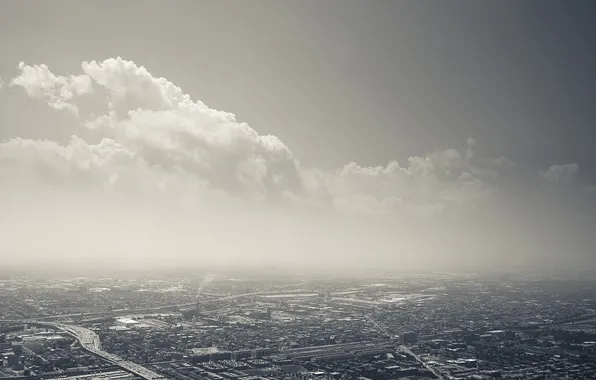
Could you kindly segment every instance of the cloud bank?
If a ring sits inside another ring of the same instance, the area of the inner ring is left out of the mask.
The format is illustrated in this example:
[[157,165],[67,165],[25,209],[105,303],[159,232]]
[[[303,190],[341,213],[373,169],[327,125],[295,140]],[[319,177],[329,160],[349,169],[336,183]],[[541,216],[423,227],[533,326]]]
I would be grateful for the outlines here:
[[[592,204],[590,188],[581,183],[577,163],[561,163],[536,172],[503,158],[485,157],[478,153],[479,145],[471,138],[459,149],[447,149],[378,166],[362,166],[353,161],[333,172],[303,166],[290,148],[275,136],[262,135],[230,113],[212,109],[200,101],[196,101],[167,79],[154,76],[143,67],[119,58],[81,63],[81,73],[56,75],[45,65],[18,64],[18,73],[7,86],[23,89],[30,98],[41,100],[60,112],[70,112],[80,125],[81,133],[72,136],[68,144],[16,137],[0,143],[0,176],[5,219],[14,236],[4,247],[26,255],[73,255],[75,251],[93,252],[81,257],[105,257],[107,251],[116,251],[137,259],[151,252],[175,251],[188,260],[199,257],[221,260],[244,258],[296,263],[308,257],[331,266],[341,259],[356,266],[377,260],[394,264],[471,263],[502,266],[504,256],[514,266],[548,258],[556,266],[565,254],[573,256],[575,262],[592,262],[590,233],[583,233],[592,216],[578,199]],[[48,229],[53,217],[65,231],[39,240],[37,245],[28,240],[28,234]],[[35,228],[26,226],[32,220],[37,220]]]

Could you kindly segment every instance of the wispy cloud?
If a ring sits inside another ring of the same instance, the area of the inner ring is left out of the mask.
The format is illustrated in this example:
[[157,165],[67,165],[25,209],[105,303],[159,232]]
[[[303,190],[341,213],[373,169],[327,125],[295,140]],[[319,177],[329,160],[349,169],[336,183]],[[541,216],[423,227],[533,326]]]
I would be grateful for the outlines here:
[[562,185],[569,184],[577,177],[579,170],[579,165],[575,163],[570,164],[560,165],[554,165],[550,167],[546,172],[541,173],[542,177],[547,181],[553,184]]

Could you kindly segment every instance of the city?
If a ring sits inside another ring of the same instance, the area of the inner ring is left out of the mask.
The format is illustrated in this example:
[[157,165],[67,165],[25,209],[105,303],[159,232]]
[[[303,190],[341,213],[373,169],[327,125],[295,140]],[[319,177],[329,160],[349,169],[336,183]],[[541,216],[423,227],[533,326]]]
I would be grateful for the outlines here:
[[596,375],[596,282],[593,278],[579,279],[511,275],[491,276],[432,274],[377,275],[373,278],[346,279],[299,275],[266,279],[255,275],[239,278],[211,274],[198,277],[160,278],[20,278],[6,275],[0,283],[2,365],[0,369],[0,379],[201,379],[221,380],[294,379],[591,379]]
[[0,380],[595,380],[596,373],[596,1],[560,0],[1,0],[0,19]]

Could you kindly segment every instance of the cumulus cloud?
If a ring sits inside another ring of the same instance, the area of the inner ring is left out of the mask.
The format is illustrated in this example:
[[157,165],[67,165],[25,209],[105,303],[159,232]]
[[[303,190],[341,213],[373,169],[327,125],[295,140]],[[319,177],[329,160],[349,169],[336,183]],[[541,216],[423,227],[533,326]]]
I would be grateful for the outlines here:
[[[234,114],[212,109],[200,101],[195,101],[179,87],[164,78],[155,77],[143,67],[120,58],[111,58],[101,62],[82,62],[82,74],[65,76],[53,74],[46,65],[19,64],[19,75],[11,81],[11,86],[22,86],[30,97],[44,99],[51,107],[77,112],[76,101],[78,97],[92,93],[96,89],[98,100],[106,102],[107,113],[81,121],[82,125],[102,138],[101,143],[91,144],[74,135],[66,146],[53,142],[16,139],[0,144],[0,157],[5,171],[12,167],[12,172],[29,173],[49,182],[90,186],[121,191],[184,191],[186,196],[203,195],[210,191],[233,197],[259,201],[288,202],[294,205],[329,208],[350,213],[357,212],[427,217],[441,217],[473,213],[499,190],[499,180],[517,170],[514,164],[504,158],[494,160],[477,157],[475,153],[476,141],[472,138],[466,140],[466,150],[448,149],[410,158],[406,163],[391,162],[383,166],[361,166],[356,163],[349,163],[335,172],[327,172],[312,168],[304,168],[288,147],[275,136],[261,135],[245,123],[237,121]],[[548,182],[559,184],[568,183],[577,173],[577,164],[553,166],[540,175]]]
[[[127,199],[171,200],[187,205],[232,204],[217,228],[203,220],[201,231],[221,236],[216,246],[236,250],[226,238],[229,220],[236,219],[245,205],[272,205],[298,212],[291,217],[300,219],[300,210],[323,211],[339,218],[304,222],[282,220],[277,216],[260,224],[265,234],[256,227],[247,232],[255,214],[234,225],[235,232],[246,230],[254,249],[290,249],[285,240],[301,245],[306,241],[296,231],[309,231],[310,236],[318,236],[316,249],[339,247],[317,229],[324,225],[329,236],[350,241],[340,248],[345,251],[375,247],[393,252],[397,249],[447,249],[446,241],[452,242],[450,255],[465,254],[468,259],[488,246],[479,239],[487,233],[495,251],[514,241],[520,245],[541,244],[550,249],[556,245],[535,239],[537,234],[561,230],[559,224],[542,222],[564,214],[573,215],[571,203],[563,205],[560,196],[572,197],[574,180],[578,173],[578,164],[555,165],[542,172],[534,172],[505,158],[484,157],[473,138],[464,141],[461,148],[440,150],[377,166],[364,166],[352,161],[334,172],[303,166],[290,149],[275,136],[261,135],[247,124],[237,120],[234,114],[213,109],[191,97],[167,79],[156,77],[143,67],[118,57],[100,62],[83,62],[78,75],[55,75],[47,66],[19,64],[19,74],[9,84],[23,88],[30,97],[45,100],[50,107],[69,110],[80,122],[82,131],[65,143],[15,138],[0,143],[0,178],[17,194],[19,184],[42,185],[79,194],[133,195]],[[79,118],[77,104],[82,95],[103,103],[100,114]],[[523,240],[519,233],[536,225],[542,227],[531,234],[532,239]],[[344,217],[365,222],[342,228]],[[185,246],[190,255],[196,242],[189,238]],[[566,192],[549,192],[542,189],[563,186]],[[223,209],[211,207],[208,215],[221,214]],[[395,238],[394,226],[399,226],[399,238]],[[285,238],[271,242],[271,235]],[[177,225],[178,230],[195,228]],[[138,220],[136,208],[131,218]]]
[[[76,107],[70,103],[75,97],[89,93],[94,86],[107,91],[109,113],[85,121],[84,126],[97,130],[98,134],[109,139],[113,144],[114,154],[125,150],[138,159],[128,163],[144,173],[148,170],[181,173],[196,181],[203,182],[213,188],[229,192],[234,195],[258,198],[275,198],[286,192],[301,192],[299,164],[287,146],[274,136],[262,136],[246,124],[238,122],[233,114],[210,109],[201,102],[194,102],[181,89],[165,79],[152,76],[147,70],[130,62],[118,58],[99,62],[83,62],[82,67],[84,75],[66,77],[54,75],[45,65],[28,66],[22,63],[19,67],[21,73],[11,84],[23,86],[30,97],[43,98],[54,108],[66,108],[76,112]],[[75,137],[68,146],[60,147],[64,151],[79,151],[81,140]],[[112,165],[107,161],[104,166]]]
[[385,166],[363,167],[355,163],[351,163],[343,167],[331,180],[329,186],[330,192],[336,196],[334,204],[339,209],[367,208],[384,212],[404,213],[408,216],[436,216],[451,211],[470,209],[490,195],[490,186],[470,173],[466,157],[456,150],[450,149],[432,154],[425,157],[410,157],[407,165],[403,166],[394,161]]
[[[225,194],[230,197],[269,202],[288,202],[294,205],[313,207],[324,207],[350,213],[373,213],[433,218],[474,213],[507,186],[507,180],[532,182],[533,175],[522,171],[517,165],[504,158],[496,159],[485,158],[475,153],[476,141],[469,137],[464,150],[447,149],[409,158],[406,163],[391,162],[382,166],[362,166],[353,162],[332,173],[303,167],[289,148],[275,136],[261,135],[247,124],[237,120],[234,114],[212,109],[200,101],[196,101],[167,79],[156,77],[143,67],[120,58],[111,58],[101,62],[82,62],[79,75],[56,75],[45,65],[18,64],[19,75],[10,82],[12,86],[22,86],[30,97],[44,99],[51,107],[77,112],[76,98],[96,92],[97,101],[105,101],[105,113],[81,121],[81,125],[99,136],[100,142],[92,144],[75,135],[65,146],[49,141],[14,139],[0,144],[0,159],[4,170],[38,177],[44,181],[81,186],[91,186],[120,191],[184,192],[185,196],[202,196],[207,192]],[[553,165],[538,176],[552,184],[561,185],[570,183],[578,172],[577,164]]]
[[22,62],[17,66],[21,73],[10,82],[10,86],[20,86],[24,88],[28,95],[34,98],[43,99],[47,101],[48,105],[56,109],[65,109],[76,114],[78,113],[78,108],[70,102],[77,96],[83,95],[92,91],[92,83],[91,78],[86,75],[55,76],[45,64],[29,66]]

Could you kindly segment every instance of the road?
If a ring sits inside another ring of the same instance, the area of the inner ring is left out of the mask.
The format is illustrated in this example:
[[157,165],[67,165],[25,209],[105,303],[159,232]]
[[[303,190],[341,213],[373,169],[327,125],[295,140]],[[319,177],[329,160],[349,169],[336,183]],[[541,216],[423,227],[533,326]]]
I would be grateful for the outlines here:
[[391,339],[393,338],[391,334],[389,334],[387,330],[377,322],[374,318],[370,317],[367,317],[367,321],[368,321],[376,327],[378,331],[382,333],[386,338]]
[[[436,369],[430,366],[417,355],[413,353],[410,349],[403,345],[400,345],[400,349],[407,354],[413,357],[425,368],[434,374],[438,379],[443,380],[445,379],[445,376]],[[391,339],[391,334],[373,318],[369,317],[368,320],[370,322],[379,330],[386,336]]]
[[99,336],[91,330],[78,326],[70,325],[48,322],[31,320],[26,323],[45,326],[64,331],[79,341],[83,349],[95,355],[100,357],[126,371],[134,374],[144,379],[150,380],[167,379],[167,378],[152,371],[140,365],[123,359],[116,355],[111,354],[102,350]]
[[413,357],[425,368],[434,374],[437,378],[441,380],[445,380],[445,376],[441,372],[429,365],[424,361],[416,354],[413,353],[410,349],[403,345],[401,345],[400,348],[403,352]]
[[[30,319],[8,320],[0,320],[0,323],[21,323],[41,325],[64,331],[75,338],[85,350],[95,355],[100,357],[124,370],[148,380],[166,379],[165,377],[154,372],[140,365],[126,360],[102,350],[99,336],[94,332],[88,329],[78,326],[60,323],[51,321],[62,318],[81,317],[81,313],[66,314],[41,317],[34,320]],[[177,304],[151,308],[131,309],[120,310],[103,313],[93,313],[83,314],[84,317],[104,317],[109,316],[113,317],[125,315],[148,313],[153,313],[174,308],[187,307],[193,307],[197,302],[188,302],[190,303]],[[201,304],[206,304],[264,294],[260,292],[253,292],[206,300],[201,300]]]

